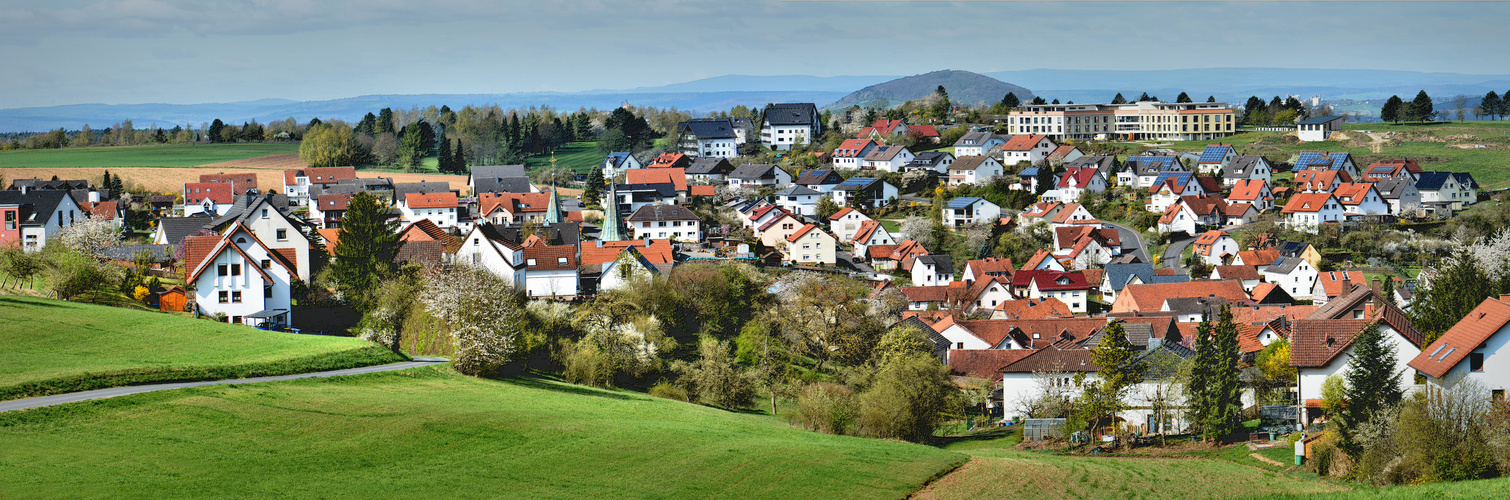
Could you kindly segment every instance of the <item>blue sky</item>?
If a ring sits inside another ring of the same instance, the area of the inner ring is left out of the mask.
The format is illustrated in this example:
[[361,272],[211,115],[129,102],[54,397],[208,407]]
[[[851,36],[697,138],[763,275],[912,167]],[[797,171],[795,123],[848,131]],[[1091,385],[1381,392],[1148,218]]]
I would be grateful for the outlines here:
[[335,0],[84,0],[0,1],[0,108],[86,103],[201,103],[277,98],[319,100],[370,94],[481,93],[614,89],[667,84],[729,74],[826,76],[922,73],[942,68],[982,72],[1027,69],[1168,69],[1214,67],[1275,67],[1401,70],[1472,73],[1510,73],[1509,2],[1027,2],[1005,1],[921,2],[725,0],[704,1],[650,0],[637,1]]

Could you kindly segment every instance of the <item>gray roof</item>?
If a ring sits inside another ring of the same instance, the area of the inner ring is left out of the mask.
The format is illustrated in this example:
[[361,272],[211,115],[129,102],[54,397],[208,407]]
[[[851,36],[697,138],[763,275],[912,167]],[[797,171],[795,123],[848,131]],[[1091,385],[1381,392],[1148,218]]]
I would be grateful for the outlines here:
[[1130,156],[1124,163],[1124,170],[1131,167],[1137,175],[1155,175],[1166,170],[1171,171],[1184,171],[1184,166],[1172,156]]
[[1389,199],[1399,199],[1409,188],[1414,187],[1414,181],[1408,176],[1402,176],[1398,177],[1391,177],[1379,180],[1375,182],[1374,186],[1382,198]]
[[[32,205],[31,213],[34,217],[43,214],[48,218],[57,210],[64,197],[68,196],[68,192],[61,190],[45,190],[39,189],[29,191],[24,195],[18,190],[10,190],[0,191],[0,204]],[[22,224],[37,223],[45,223],[46,219],[39,221],[27,220],[31,217],[22,217]]]
[[747,164],[738,167],[727,176],[739,179],[759,179],[775,176],[774,170],[779,167],[772,164]]
[[1342,119],[1342,116],[1320,116],[1316,117],[1312,117],[1298,122],[1299,125],[1318,124],[1323,124]]
[[966,133],[952,145],[956,147],[962,146],[971,147],[983,146],[992,138],[997,136],[993,132],[979,131]]
[[935,266],[935,274],[943,274],[954,275],[954,270],[951,258],[946,255],[928,255],[916,257],[916,261]]
[[978,201],[983,201],[983,198],[975,197],[958,197],[949,201],[946,205],[947,208],[966,208]]
[[1290,274],[1300,263],[1305,262],[1305,259],[1298,257],[1282,257],[1266,268],[1264,272],[1280,274]]
[[399,183],[394,185],[395,195],[396,199],[401,199],[409,194],[419,193],[424,194],[448,192],[452,191],[448,183],[444,182],[426,182],[422,181],[413,183]]
[[[290,207],[285,194],[240,195],[236,197],[232,206],[225,214],[220,216],[208,224],[213,228],[222,228],[236,221],[250,219],[256,215],[252,208],[258,205],[264,199],[281,214],[285,216]],[[294,217],[285,217],[296,227],[302,224],[300,220]]]
[[168,244],[176,245],[181,243],[184,238],[202,229],[207,229],[212,219],[208,217],[163,217],[157,222],[164,233]]
[[[1124,335],[1133,346],[1140,349],[1146,348],[1152,335],[1152,325],[1148,323],[1128,323],[1124,322],[1122,326],[1124,330]],[[1083,340],[1077,344],[1086,348],[1095,348],[1101,341],[1105,332],[1105,328],[1101,328],[1096,331]]]
[[802,196],[819,195],[819,192],[797,184],[794,184],[774,194],[777,196]]
[[[580,234],[577,224],[568,222],[541,225],[536,234],[544,240],[547,245],[557,246],[562,245],[576,245],[580,243]],[[488,224],[492,231],[504,240],[522,244],[524,238],[520,234],[522,227],[516,226],[500,226]]]
[[1217,317],[1221,307],[1228,304],[1228,300],[1223,297],[1182,297],[1166,299],[1166,303],[1171,311],[1181,315],[1196,314],[1205,314],[1212,318]]
[[1246,177],[1250,176],[1255,168],[1261,165],[1267,165],[1267,161],[1262,156],[1256,155],[1242,155],[1234,158],[1224,169],[1225,175],[1231,177]]
[[709,157],[704,157],[693,160],[692,164],[684,170],[686,174],[724,175],[734,171],[734,167],[726,158]]
[[899,145],[883,145],[872,150],[866,155],[865,160],[888,161],[894,158],[903,151],[908,149]]
[[818,169],[806,171],[794,181],[794,184],[807,185],[838,184],[844,181],[843,177],[839,175],[836,171],[829,169]]
[[842,182],[835,186],[834,190],[841,191],[850,191],[873,190],[879,191],[879,187],[883,184],[883,180],[879,178],[853,177]]
[[1112,176],[1116,165],[1115,155],[1097,155],[1095,156],[1083,156],[1066,164],[1065,168],[1096,168],[1103,176],[1108,177]]
[[[1156,347],[1147,350],[1141,355],[1137,357],[1135,362],[1148,366],[1144,377],[1149,378],[1161,379],[1176,375],[1180,368],[1181,361],[1193,358],[1196,355],[1194,351],[1178,343],[1172,342],[1159,342]],[[1130,327],[1133,323],[1128,323],[1125,327]]]
[[528,178],[524,177],[489,177],[475,179],[473,197],[483,193],[527,193],[532,192],[532,186]]
[[85,180],[44,180],[37,178],[29,179],[16,179],[13,181],[10,189],[18,189],[25,187],[31,190],[71,190],[76,189],[87,190],[89,187],[89,181]]
[[812,103],[784,103],[768,105],[762,112],[763,121],[774,126],[789,125],[808,125],[817,128],[822,128],[816,106]]
[[679,133],[687,133],[699,139],[730,139],[735,138],[734,126],[731,118],[703,118],[680,122],[677,126]]
[[474,180],[487,177],[497,178],[508,177],[527,177],[526,169],[524,165],[490,165],[488,166],[477,166],[471,167],[471,175]]
[[1105,276],[1114,291],[1120,291],[1130,280],[1135,275],[1146,284],[1154,277],[1154,269],[1152,263],[1132,263],[1130,264],[1107,264],[1104,268]]
[[641,207],[628,217],[627,220],[632,221],[666,221],[699,220],[692,210],[678,205],[647,205]]

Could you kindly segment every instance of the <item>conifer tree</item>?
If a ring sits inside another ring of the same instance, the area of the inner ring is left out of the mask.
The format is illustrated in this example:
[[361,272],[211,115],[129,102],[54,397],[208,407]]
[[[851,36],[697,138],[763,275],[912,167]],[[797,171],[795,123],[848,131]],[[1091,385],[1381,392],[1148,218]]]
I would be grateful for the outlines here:
[[339,289],[347,302],[359,311],[365,312],[369,306],[368,301],[381,280],[391,275],[395,268],[394,259],[398,246],[398,222],[396,218],[390,218],[377,199],[367,192],[359,192],[350,199],[347,210],[342,219],[334,255],[333,269]]
[[1383,106],[1380,113],[1381,120],[1395,123],[1399,123],[1402,118],[1401,114],[1403,105],[1403,101],[1396,95],[1390,97]]
[[1411,102],[1408,108],[1410,112],[1406,119],[1414,121],[1430,121],[1434,113],[1434,108],[1432,100],[1424,90],[1420,90],[1415,98]]
[[1111,104],[1126,104],[1128,100],[1126,100],[1121,93],[1117,93],[1111,102]]
[[1342,408],[1340,418],[1334,419],[1341,434],[1341,448],[1356,457],[1361,447],[1355,438],[1358,426],[1365,424],[1383,409],[1397,404],[1404,398],[1400,384],[1401,374],[1396,371],[1397,361],[1394,346],[1387,341],[1386,334],[1376,320],[1355,335],[1351,344],[1352,352],[1345,377],[1346,381],[1345,398],[1347,404]]
[[1219,439],[1235,431],[1239,422],[1241,409],[1241,383],[1238,366],[1240,355],[1237,339],[1237,326],[1233,321],[1230,308],[1224,306],[1219,314],[1219,320],[1214,326],[1208,318],[1198,326],[1195,342],[1196,358],[1185,389],[1192,419],[1200,428],[1202,436],[1208,440]]
[[599,205],[603,190],[605,180],[601,168],[593,167],[588,173],[587,179],[584,188],[582,198],[583,203],[590,205]]
[[1189,95],[1185,92],[1182,91],[1177,97],[1176,102],[1179,103],[1189,103],[1193,102]]
[[1142,93],[1137,102],[1141,102],[1148,101],[1152,100],[1148,93],[1144,92],[1145,93]]
[[1438,271],[1426,286],[1420,288],[1412,298],[1411,321],[1423,334],[1427,343],[1433,342],[1475,308],[1485,299],[1491,296],[1497,291],[1481,270],[1472,252],[1460,251],[1450,266]]
[[379,113],[376,123],[376,134],[389,133],[395,133],[396,131],[395,125],[393,119],[393,113],[391,108],[383,108]]
[[1127,408],[1124,399],[1128,389],[1142,381],[1146,366],[1136,362],[1136,355],[1120,321],[1114,321],[1107,325],[1097,346],[1091,350],[1092,361],[1098,368],[1096,380],[1086,384],[1081,397],[1083,416],[1087,423],[1093,424],[1107,416],[1113,418]]
[[1005,108],[1009,110],[1021,106],[1021,101],[1014,93],[1010,92],[1004,96],[1000,104]]
[[438,157],[437,163],[439,172],[444,173],[456,173],[452,162],[452,151],[448,140],[439,145],[437,149]]
[[452,156],[451,161],[456,173],[462,175],[469,175],[470,172],[466,162],[463,145],[459,138],[455,143],[454,153]]
[[1501,114],[1502,102],[1501,98],[1495,91],[1490,91],[1482,98],[1480,107],[1486,115],[1492,116],[1498,119]]

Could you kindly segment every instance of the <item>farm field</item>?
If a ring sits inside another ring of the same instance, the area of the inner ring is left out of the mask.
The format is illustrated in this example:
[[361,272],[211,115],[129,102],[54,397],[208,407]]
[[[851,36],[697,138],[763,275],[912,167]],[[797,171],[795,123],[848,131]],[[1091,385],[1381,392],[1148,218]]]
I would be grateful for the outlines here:
[[[278,154],[298,154],[299,143],[230,143],[226,144],[181,144],[101,147],[0,151],[0,168],[101,168],[142,167],[188,167]],[[9,171],[0,171],[10,177]]]
[[400,356],[369,342],[349,337],[328,337],[272,332],[161,313],[28,297],[0,296],[0,367],[0,400],[157,382],[252,377],[348,368],[402,361]]
[[965,459],[963,455],[931,447],[891,441],[826,435],[800,430],[770,416],[730,412],[627,392],[592,389],[539,379],[476,380],[439,366],[389,373],[325,379],[165,391],[0,415],[0,495],[6,498],[41,496],[183,497],[187,496],[304,497],[337,495],[354,497],[413,496],[552,498],[734,497],[739,498],[901,498]]
[[1293,136],[1294,132],[1247,132],[1219,140],[1175,142],[1171,147],[1178,152],[1198,152],[1209,144],[1234,144],[1241,154],[1262,154],[1285,162],[1301,151],[1345,151],[1357,156],[1358,167],[1363,168],[1376,159],[1408,157],[1415,159],[1427,170],[1459,171],[1471,173],[1484,189],[1510,188],[1510,154],[1510,121],[1469,121],[1424,124],[1353,123],[1343,124],[1345,135],[1341,140],[1301,143],[1286,140],[1285,136]]

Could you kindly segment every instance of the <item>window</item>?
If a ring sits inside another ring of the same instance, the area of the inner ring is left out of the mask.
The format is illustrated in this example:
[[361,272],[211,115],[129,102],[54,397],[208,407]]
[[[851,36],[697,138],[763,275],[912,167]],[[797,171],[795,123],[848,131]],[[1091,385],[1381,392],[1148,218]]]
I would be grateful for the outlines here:
[[238,303],[242,302],[242,291],[232,291],[231,294],[231,303]]
[[269,209],[265,208],[264,207],[261,211],[261,218],[265,219],[269,218]]
[[1501,389],[1492,390],[1492,400],[1496,402],[1503,402],[1505,399],[1505,390]]
[[271,260],[269,259],[265,259],[261,260],[260,264],[263,269],[270,269],[271,265]]
[[273,291],[272,287],[268,286],[270,287],[264,287],[264,298],[272,298],[273,296]]
[[218,294],[219,303],[229,303],[229,291],[220,291]]
[[217,266],[217,276],[222,276],[220,277],[228,276],[228,266],[223,264]]
[[1469,356],[1469,369],[1473,372],[1483,372],[1483,362],[1484,358],[1482,353],[1471,353]]
[[964,349],[964,343],[962,342],[958,342],[957,345],[956,349]]
[[558,265],[563,266],[564,266],[568,264],[568,259],[565,257],[558,257]]
[[237,276],[241,275],[241,264],[230,264],[230,274],[233,276]]
[[526,263],[528,267],[529,266],[533,267],[537,265],[536,263],[536,259],[530,258],[532,259],[527,259]]
[[235,324],[241,324],[242,322],[242,316],[232,316],[229,320],[230,323]]
[[276,229],[276,239],[279,241],[287,241],[288,237],[287,236],[287,229]]

